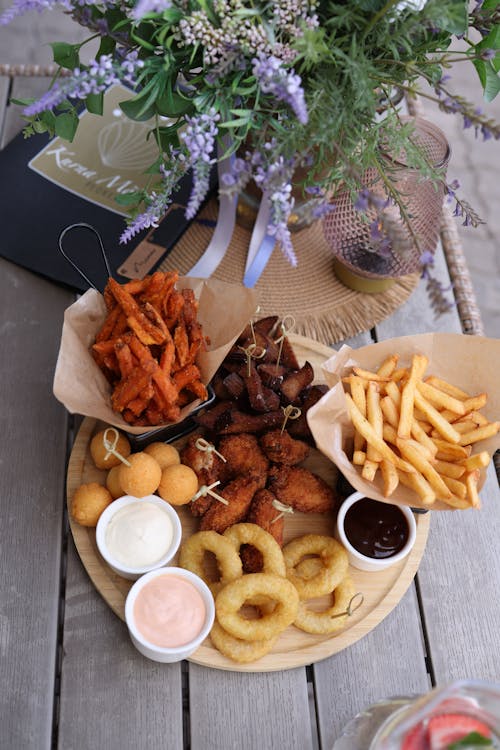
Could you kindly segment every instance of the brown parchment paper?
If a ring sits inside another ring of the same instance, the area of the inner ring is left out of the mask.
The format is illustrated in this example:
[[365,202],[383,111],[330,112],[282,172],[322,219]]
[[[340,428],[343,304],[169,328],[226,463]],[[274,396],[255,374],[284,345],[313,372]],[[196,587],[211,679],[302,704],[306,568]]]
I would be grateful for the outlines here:
[[[70,412],[93,417],[133,434],[140,434],[159,428],[163,425],[132,427],[112,410],[110,398],[111,390],[108,382],[92,358],[89,350],[106,315],[106,310],[103,295],[91,288],[65,311],[60,347],[53,384],[54,395]],[[199,302],[198,319],[202,325],[204,334],[210,338],[208,350],[200,353],[196,364],[200,367],[202,383],[208,384],[235,340],[256,311],[258,300],[256,292],[239,284],[231,284],[212,279],[206,280],[181,276],[176,285],[178,289],[192,288]],[[201,401],[196,400],[181,410],[181,422]]]
[[[424,353],[430,361],[425,375],[435,375],[450,382],[472,395],[486,392],[488,396],[487,405],[480,411],[491,421],[500,421],[500,390],[499,384],[500,361],[500,340],[457,334],[436,333],[401,337],[356,349],[344,346],[323,364],[323,374],[330,389],[321,400],[308,411],[307,418],[318,449],[334,462],[355,489],[376,500],[415,507],[426,507],[421,504],[417,495],[408,488],[399,485],[391,498],[385,498],[382,493],[382,481],[378,475],[373,482],[366,482],[345,454],[353,435],[353,428],[347,410],[343,385],[341,378],[350,372],[350,368],[355,365],[372,370],[377,369],[385,358],[394,352],[400,355],[398,366],[410,365],[413,353]],[[491,456],[500,446],[500,433],[473,446],[473,451],[486,450]],[[443,502],[437,502],[432,506],[432,510],[453,510]],[[482,487],[486,477],[486,470],[482,469],[478,487]]]

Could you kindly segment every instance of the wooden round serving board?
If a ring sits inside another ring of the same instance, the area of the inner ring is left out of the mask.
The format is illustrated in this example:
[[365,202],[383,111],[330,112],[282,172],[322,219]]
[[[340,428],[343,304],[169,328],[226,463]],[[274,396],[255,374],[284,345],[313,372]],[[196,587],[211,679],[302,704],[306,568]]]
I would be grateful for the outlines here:
[[[417,515],[417,538],[413,549],[404,561],[380,572],[372,573],[349,568],[357,592],[363,593],[364,603],[350,618],[344,630],[335,636],[306,634],[292,625],[282,634],[271,652],[255,662],[241,665],[231,661],[214,648],[208,638],[189,660],[195,663],[216,668],[236,671],[259,672],[282,670],[310,664],[332,655],[351,645],[369,632],[385,618],[399,602],[413,580],[424,552],[429,528],[430,513]],[[70,525],[76,547],[83,564],[95,587],[115,613],[123,620],[125,600],[132,583],[114,573],[99,555],[95,540],[95,529],[78,525],[70,516]],[[75,490],[80,484],[91,482],[105,483],[106,472],[95,468],[89,450],[91,436],[106,425],[91,418],[85,418],[77,435],[70,458],[67,477],[68,510]],[[285,519],[285,543],[306,533],[319,533],[333,536],[335,520],[333,516],[295,513]],[[290,339],[301,365],[307,359],[314,367],[317,381],[321,381],[321,365],[333,352],[328,347],[301,336],[291,335]],[[304,465],[333,485],[337,475],[337,468],[318,451],[313,450]],[[183,529],[183,540],[197,531],[198,522],[185,506],[178,509]]]

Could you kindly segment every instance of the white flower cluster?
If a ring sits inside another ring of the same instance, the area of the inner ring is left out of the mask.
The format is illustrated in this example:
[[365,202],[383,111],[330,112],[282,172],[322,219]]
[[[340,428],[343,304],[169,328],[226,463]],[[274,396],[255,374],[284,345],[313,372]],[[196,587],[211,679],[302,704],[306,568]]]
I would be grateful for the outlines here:
[[248,55],[264,52],[270,53],[270,45],[263,27],[255,25],[248,19],[242,19],[234,16],[231,7],[240,3],[220,1],[217,6],[227,6],[220,16],[221,22],[220,27],[215,27],[204,11],[195,11],[187,18],[181,19],[179,27],[185,45],[201,44],[203,47],[205,64],[214,65],[222,61],[233,57],[242,52]]
[[278,2],[274,3],[273,14],[278,27],[283,31],[290,35],[300,35],[302,32],[301,25],[311,28],[319,27],[319,22],[316,12],[316,4],[307,0],[278,0]]
[[243,0],[215,0],[214,10],[220,21],[220,26],[215,26],[204,10],[196,11],[179,22],[182,43],[186,45],[202,44],[204,51],[204,63],[210,65],[217,65],[224,61],[236,59],[240,56],[253,57],[260,54],[273,55],[286,63],[292,63],[296,55],[295,51],[285,42],[289,38],[294,38],[301,34],[303,26],[314,27],[319,24],[315,13],[316,6],[308,0],[281,0],[273,5],[272,10],[278,38],[271,40],[263,24],[252,14],[245,15],[248,9]]

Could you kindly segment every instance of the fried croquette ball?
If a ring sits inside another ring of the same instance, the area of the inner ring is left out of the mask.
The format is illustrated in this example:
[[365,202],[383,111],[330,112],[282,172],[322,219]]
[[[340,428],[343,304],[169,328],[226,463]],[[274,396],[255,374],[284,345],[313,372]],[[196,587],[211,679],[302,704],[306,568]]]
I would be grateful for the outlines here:
[[179,451],[173,446],[169,444],[161,442],[154,442],[145,447],[143,451],[152,456],[158,463],[162,470],[171,465],[180,464],[180,458]]
[[173,505],[183,505],[189,502],[198,490],[198,479],[196,473],[189,467],[183,464],[176,464],[168,467],[163,470],[160,483],[158,489],[158,494],[165,500]]
[[73,497],[71,508],[71,515],[80,525],[88,527],[95,527],[101,514],[104,510],[113,500],[111,493],[104,486],[94,483],[84,484],[77,488]]
[[[110,453],[105,461],[105,457],[108,452],[104,445],[104,439],[105,429],[95,434],[90,443],[90,452],[95,465],[98,469],[108,469],[120,465],[121,461],[116,455]],[[123,434],[119,433],[118,440],[115,449],[120,455],[127,459],[131,452],[131,447],[129,441]],[[108,438],[109,442],[114,443],[113,433],[108,433]]]
[[123,489],[120,483],[119,476],[119,472],[122,465],[120,462],[120,465],[112,467],[108,473],[106,479],[106,486],[113,498],[116,499],[126,494]]
[[127,459],[130,465],[122,464],[119,471],[118,478],[122,488],[125,494],[140,498],[154,493],[157,489],[162,476],[162,471],[156,460],[151,456],[143,452],[139,452],[134,454],[129,455]]

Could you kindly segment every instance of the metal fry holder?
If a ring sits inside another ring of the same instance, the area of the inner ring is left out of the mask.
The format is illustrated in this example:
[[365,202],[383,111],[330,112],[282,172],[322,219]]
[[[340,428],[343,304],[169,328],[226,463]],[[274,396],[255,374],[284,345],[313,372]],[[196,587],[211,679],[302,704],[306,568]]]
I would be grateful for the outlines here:
[[[158,428],[154,428],[142,434],[132,434],[125,429],[121,430],[127,437],[134,451],[139,451],[152,442],[160,441],[170,443],[192,432],[196,427],[195,415],[211,405],[215,399],[215,393],[211,385],[207,383],[208,398],[194,408],[188,416],[181,421]],[[89,278],[76,262],[68,255],[63,245],[63,241],[69,233],[76,229],[83,229],[90,230],[97,238],[100,251],[107,274],[106,281],[112,274],[109,263],[101,236],[96,228],[86,222],[80,222],[69,225],[61,231],[58,240],[58,247],[62,256],[85,281],[91,287],[102,294],[106,282],[102,285],[102,289],[98,288]]]

